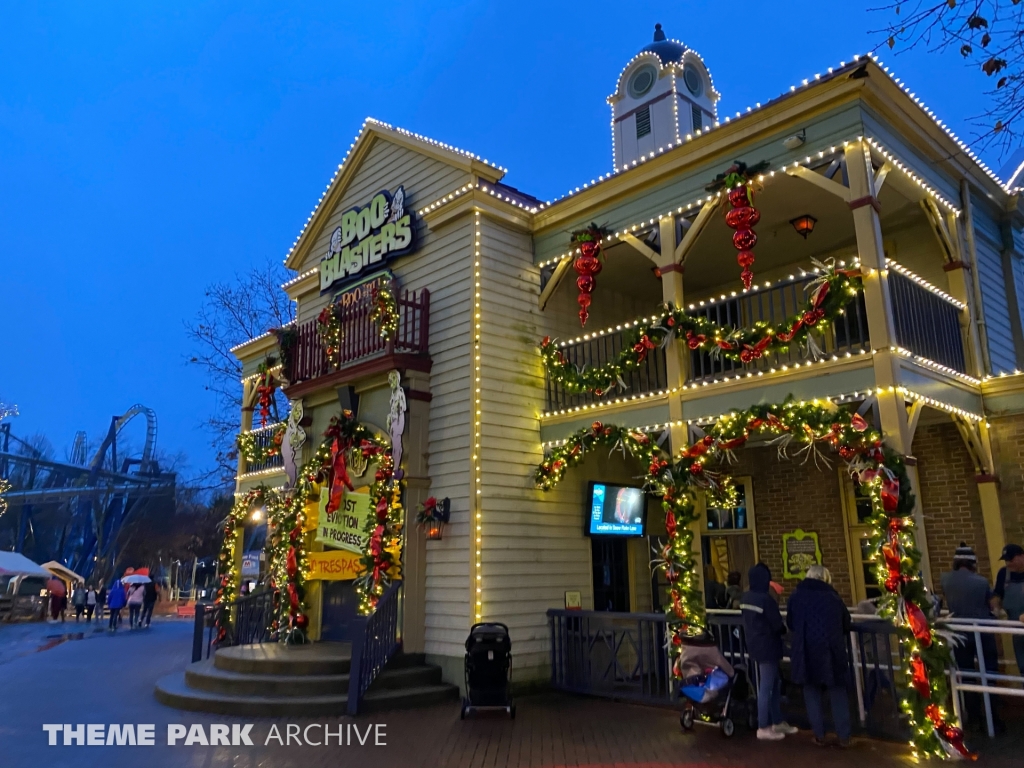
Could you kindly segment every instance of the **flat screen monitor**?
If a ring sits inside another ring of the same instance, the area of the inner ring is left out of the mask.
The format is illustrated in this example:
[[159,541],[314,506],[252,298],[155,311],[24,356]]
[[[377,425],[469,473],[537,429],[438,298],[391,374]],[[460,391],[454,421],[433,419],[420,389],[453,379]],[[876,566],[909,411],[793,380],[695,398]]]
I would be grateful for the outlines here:
[[637,487],[624,486],[592,481],[589,485],[589,491],[587,497],[587,515],[585,533],[590,536],[637,537],[645,535],[646,497],[642,489]]

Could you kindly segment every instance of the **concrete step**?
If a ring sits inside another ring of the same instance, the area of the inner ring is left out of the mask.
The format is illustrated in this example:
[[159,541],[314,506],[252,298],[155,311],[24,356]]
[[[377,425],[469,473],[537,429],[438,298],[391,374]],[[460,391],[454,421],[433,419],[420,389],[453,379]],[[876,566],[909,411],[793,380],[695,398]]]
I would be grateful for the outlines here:
[[223,671],[259,675],[274,675],[297,676],[314,675],[327,676],[348,674],[351,654],[350,644],[344,643],[319,643],[289,647],[279,643],[263,643],[265,644],[236,646],[218,650],[214,655],[214,665]]
[[[209,659],[189,666],[184,672],[186,684],[192,689],[214,693],[239,696],[256,696],[272,698],[300,698],[312,696],[335,696],[347,693],[350,675],[291,675],[242,673],[218,668]],[[401,665],[393,669],[389,666],[378,677],[372,688],[388,689],[405,688],[433,685],[441,682],[441,668],[432,665],[412,666]]]
[[[156,683],[155,694],[158,701],[176,709],[237,716],[304,717],[345,714],[347,706],[347,695],[290,696],[236,695],[195,689],[187,685],[184,673],[175,673],[162,678]],[[458,698],[458,688],[452,685],[438,684],[399,688],[371,688],[363,699],[363,712],[377,712],[391,709],[424,706]]]
[[193,689],[186,684],[184,673],[179,672],[161,678],[155,686],[155,697],[163,704],[180,710],[239,716],[298,717],[303,716],[314,717],[328,715],[340,715],[346,713],[347,695],[291,697],[241,696]]

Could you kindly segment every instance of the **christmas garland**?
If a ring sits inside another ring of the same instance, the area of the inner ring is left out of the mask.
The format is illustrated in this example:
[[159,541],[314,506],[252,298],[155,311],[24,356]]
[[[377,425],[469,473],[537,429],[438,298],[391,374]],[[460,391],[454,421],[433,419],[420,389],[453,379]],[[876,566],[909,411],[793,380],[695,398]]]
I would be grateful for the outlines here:
[[259,432],[254,431],[242,432],[236,438],[236,445],[240,454],[249,465],[264,463],[272,457],[279,455],[287,423],[281,422],[275,426],[272,439],[269,444],[265,444],[258,438]]
[[788,452],[828,463],[820,449],[826,446],[836,450],[857,483],[866,490],[873,506],[871,543],[877,558],[876,575],[883,594],[879,602],[879,614],[892,620],[911,673],[900,704],[912,730],[912,745],[916,755],[976,759],[963,743],[963,732],[951,720],[947,706],[949,694],[945,671],[952,662],[949,637],[931,628],[933,606],[919,574],[921,553],[915,548],[912,530],[915,503],[902,456],[884,447],[881,434],[857,414],[818,403],[797,403],[791,399],[782,404],[759,405],[721,417],[700,441],[680,452],[676,461],[641,431],[596,423],[573,434],[563,445],[553,450],[537,469],[535,479],[541,489],[548,490],[597,446],[610,446],[640,459],[647,466],[646,489],[662,499],[668,541],[658,550],[657,566],[665,569],[670,585],[670,604],[666,609],[671,629],[670,644],[676,675],[684,637],[706,630],[704,607],[692,550],[695,491],[704,489],[712,494],[709,505],[734,505],[732,486],[725,475],[709,470],[708,462],[725,457],[756,435],[765,435],[784,457]]
[[299,338],[299,332],[293,324],[280,328],[275,328],[270,331],[275,334],[279,348],[281,352],[281,375],[287,382],[292,382],[293,376],[292,366],[293,360],[292,350],[298,342]]
[[317,331],[319,340],[330,364],[336,366],[340,359],[340,350],[343,334],[342,319],[341,315],[342,309],[340,304],[336,303],[324,307],[317,318]]
[[374,287],[373,292],[373,304],[370,315],[370,320],[378,325],[380,338],[386,342],[394,338],[398,330],[399,318],[399,310],[392,286],[388,284],[381,284]]
[[578,367],[565,358],[556,341],[546,336],[540,346],[543,362],[550,380],[558,382],[568,394],[592,393],[600,397],[618,386],[625,388],[624,376],[641,365],[650,351],[664,345],[674,336],[685,340],[687,348],[747,364],[767,354],[787,351],[792,344],[807,343],[814,350],[810,332],[816,328],[821,329],[835,322],[862,287],[859,270],[840,270],[831,262],[819,265],[822,275],[805,287],[809,294],[805,309],[780,323],[756,322],[748,329],[720,325],[704,316],[690,316],[681,308],[663,304],[652,322],[632,329],[628,342],[616,358],[598,367]]
[[[231,509],[225,522],[224,537],[218,559],[218,568],[220,580],[214,604],[221,606],[228,606],[237,599],[241,575],[236,569],[235,556],[239,529],[254,508],[264,507],[270,520],[272,510],[280,506],[281,502],[278,493],[263,484],[237,498]],[[222,643],[232,629],[234,618],[229,608],[218,612],[216,643]]]
[[255,384],[261,428],[266,426],[272,410],[276,418],[276,403],[274,399],[274,394],[277,383],[270,369],[274,366],[276,361],[272,358],[267,358],[264,362],[259,364],[257,371],[257,376]]

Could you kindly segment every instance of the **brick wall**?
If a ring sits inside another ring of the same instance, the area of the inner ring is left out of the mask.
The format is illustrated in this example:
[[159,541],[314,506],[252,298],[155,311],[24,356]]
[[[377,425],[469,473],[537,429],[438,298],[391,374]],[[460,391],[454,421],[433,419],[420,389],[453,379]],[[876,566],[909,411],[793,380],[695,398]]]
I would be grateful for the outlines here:
[[921,498],[930,557],[933,583],[939,592],[941,573],[951,569],[954,550],[962,540],[973,547],[978,557],[979,572],[992,580],[994,575],[990,567],[979,495],[976,486],[974,465],[959,432],[951,422],[919,426],[914,437],[913,452],[918,461],[918,468],[921,484]]
[[995,462],[995,472],[999,479],[999,497],[1006,541],[1024,545],[1024,414],[1004,417],[992,418],[990,431]]
[[786,588],[785,597],[797,584],[797,580],[783,580],[782,535],[800,529],[818,534],[824,564],[833,574],[833,585],[847,604],[853,604],[853,591],[846,540],[845,522],[842,506],[839,476],[834,459],[831,468],[816,468],[813,461],[802,463],[802,459],[780,459],[774,447],[742,449],[736,453],[738,462],[727,469],[734,476],[750,475],[752,483],[759,558],[771,569],[774,579]]

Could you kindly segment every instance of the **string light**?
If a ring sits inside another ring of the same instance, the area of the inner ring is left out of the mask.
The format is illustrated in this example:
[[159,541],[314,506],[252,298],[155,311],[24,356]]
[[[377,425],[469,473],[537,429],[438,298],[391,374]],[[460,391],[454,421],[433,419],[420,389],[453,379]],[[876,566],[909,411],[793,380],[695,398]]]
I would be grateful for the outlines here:
[[891,153],[884,148],[881,144],[871,137],[865,137],[866,142],[897,169],[933,198],[957,216],[961,214],[961,209],[949,201],[926,183]]
[[981,386],[982,380],[976,378],[945,365],[936,362],[928,358],[918,355],[907,349],[898,346],[894,346],[889,349],[895,353],[913,360],[914,362],[937,371],[957,378],[963,381],[977,386]]
[[887,258],[885,263],[887,268],[891,268],[950,304],[951,304],[961,311],[966,310],[966,304],[958,300],[940,289],[907,268],[893,260]]
[[318,274],[319,272],[319,264],[303,273],[300,274],[287,281],[281,285],[282,289],[287,291],[287,289],[301,282]]
[[471,532],[474,542],[474,554],[471,587],[471,596],[473,600],[475,623],[482,621],[482,493],[481,428],[482,406],[481,381],[481,214],[477,210],[474,215],[474,261],[473,270],[474,284],[472,352],[473,356],[473,388],[471,400],[471,406],[473,414],[473,446],[472,463],[473,483],[471,503]]
[[[259,373],[256,373],[242,378],[240,382],[244,384],[258,379],[263,374]],[[276,374],[283,368],[282,364],[278,364],[267,369],[267,374]],[[233,352],[241,347],[272,334],[267,333],[257,337],[249,342],[237,346],[231,350]]]

